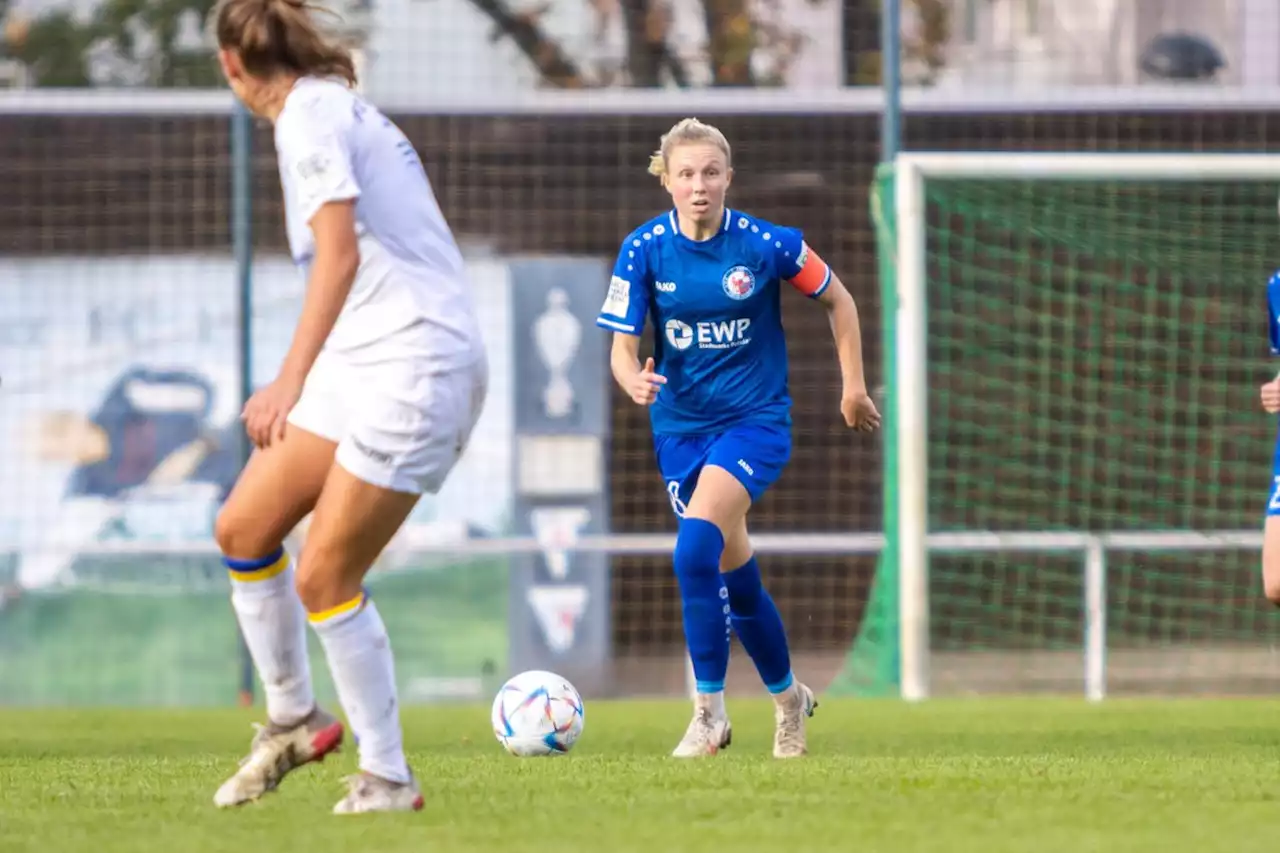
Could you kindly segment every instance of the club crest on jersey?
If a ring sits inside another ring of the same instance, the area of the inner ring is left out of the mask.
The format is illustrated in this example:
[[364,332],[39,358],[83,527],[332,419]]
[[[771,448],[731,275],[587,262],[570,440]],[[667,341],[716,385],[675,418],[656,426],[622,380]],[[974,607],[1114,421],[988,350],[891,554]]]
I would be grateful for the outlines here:
[[754,292],[756,281],[753,273],[746,266],[738,265],[729,269],[722,278],[722,287],[727,296],[735,300],[744,300]]

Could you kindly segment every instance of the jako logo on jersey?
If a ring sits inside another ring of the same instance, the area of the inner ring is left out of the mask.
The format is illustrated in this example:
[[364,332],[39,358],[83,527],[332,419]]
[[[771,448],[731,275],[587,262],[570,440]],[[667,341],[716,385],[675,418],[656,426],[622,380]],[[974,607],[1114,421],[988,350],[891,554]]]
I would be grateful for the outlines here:
[[669,282],[659,281],[654,285],[659,292],[670,293],[674,293],[676,290],[676,282]]
[[675,349],[680,350],[687,349],[693,343],[693,329],[688,325],[676,319],[666,321],[665,328],[665,333],[668,340]]
[[754,291],[756,285],[754,274],[745,266],[740,265],[730,268],[724,275],[722,281],[722,287],[726,295],[735,300],[743,300],[750,296]]

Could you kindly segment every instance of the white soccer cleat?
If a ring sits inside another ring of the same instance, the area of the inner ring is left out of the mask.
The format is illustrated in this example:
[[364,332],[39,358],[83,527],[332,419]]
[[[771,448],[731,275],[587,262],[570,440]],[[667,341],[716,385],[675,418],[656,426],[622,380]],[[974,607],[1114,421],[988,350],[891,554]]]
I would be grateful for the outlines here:
[[333,813],[343,815],[386,812],[420,811],[424,805],[424,799],[415,780],[412,775],[408,783],[393,782],[364,772],[347,778],[349,790],[347,795],[334,806]]
[[731,744],[731,726],[727,717],[716,717],[709,708],[702,707],[696,710],[683,738],[671,754],[678,758],[694,758],[712,755]]
[[269,722],[265,725],[254,725],[257,730],[252,742],[249,755],[243,759],[237,772],[219,788],[214,797],[215,805],[222,808],[236,806],[255,801],[266,793],[276,789],[288,773],[308,763],[322,761],[326,755],[337,750],[343,740],[343,725],[336,717],[316,707],[307,718],[297,725],[286,727]]
[[811,689],[796,681],[793,686],[776,699],[775,718],[776,727],[773,754],[775,758],[793,758],[807,755],[807,741],[805,719],[813,716],[818,703]]

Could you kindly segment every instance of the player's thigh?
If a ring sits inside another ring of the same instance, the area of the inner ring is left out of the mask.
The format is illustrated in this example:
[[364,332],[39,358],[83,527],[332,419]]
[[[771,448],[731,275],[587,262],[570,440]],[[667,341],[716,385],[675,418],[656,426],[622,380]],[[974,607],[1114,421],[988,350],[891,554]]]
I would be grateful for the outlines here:
[[[1262,555],[1262,569],[1264,592],[1267,598],[1274,603],[1280,604],[1280,470],[1273,474],[1271,491],[1267,502]],[[1280,468],[1280,447],[1277,451],[1277,470]]]
[[482,410],[487,391],[487,367],[483,361],[467,367],[443,372],[429,370],[423,365],[409,361],[380,366],[360,397],[360,405],[335,453],[335,464],[316,506],[299,566],[298,583],[304,602],[313,613],[351,600],[374,561],[395,535],[423,493],[437,493],[464,450]]
[[783,426],[763,425],[749,425],[733,428],[718,436],[710,448],[688,508],[688,515],[707,519],[717,524],[728,538],[749,509],[780,476],[790,458],[791,446],[789,429]]
[[1280,515],[1268,515],[1265,522],[1262,555],[1262,567],[1264,594],[1272,602],[1280,606]]
[[286,431],[283,439],[253,453],[220,511],[215,522],[215,537],[223,553],[232,558],[254,559],[265,555],[276,549],[316,504],[333,463],[336,447],[335,442],[291,425]]

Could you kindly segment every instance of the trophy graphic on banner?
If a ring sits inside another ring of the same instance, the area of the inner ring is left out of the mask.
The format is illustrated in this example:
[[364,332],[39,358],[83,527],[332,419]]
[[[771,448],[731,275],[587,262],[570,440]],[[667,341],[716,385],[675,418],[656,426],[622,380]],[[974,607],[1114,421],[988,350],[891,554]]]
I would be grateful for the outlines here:
[[568,309],[568,294],[559,287],[549,290],[547,298],[547,310],[536,319],[533,326],[534,342],[540,356],[549,373],[549,380],[542,393],[544,411],[548,418],[562,418],[568,416],[573,410],[575,399],[574,389],[567,375],[567,370],[577,353],[581,338],[581,323]]

